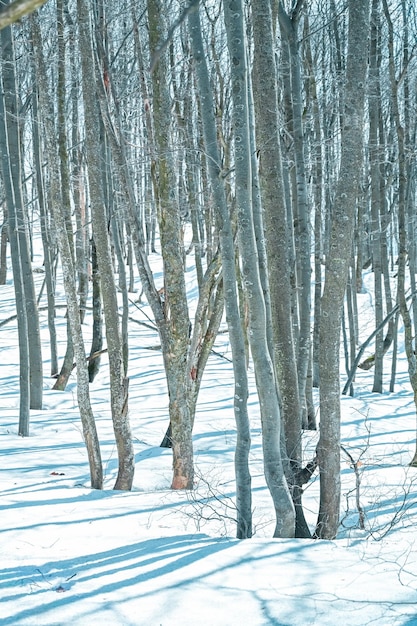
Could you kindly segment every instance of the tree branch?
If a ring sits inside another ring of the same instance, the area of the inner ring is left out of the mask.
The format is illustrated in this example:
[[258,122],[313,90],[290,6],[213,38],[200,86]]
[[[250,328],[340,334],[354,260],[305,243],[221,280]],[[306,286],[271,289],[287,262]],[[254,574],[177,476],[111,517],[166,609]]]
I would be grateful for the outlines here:
[[26,15],[34,11],[46,3],[47,0],[14,0],[11,4],[4,6],[0,9],[0,30],[16,22]]
[[158,47],[151,59],[150,71],[151,75],[161,56],[167,48],[172,38],[175,31],[183,22],[192,11],[198,9],[199,0],[191,0],[191,1],[188,7],[186,7],[179,17],[169,29],[166,38]]

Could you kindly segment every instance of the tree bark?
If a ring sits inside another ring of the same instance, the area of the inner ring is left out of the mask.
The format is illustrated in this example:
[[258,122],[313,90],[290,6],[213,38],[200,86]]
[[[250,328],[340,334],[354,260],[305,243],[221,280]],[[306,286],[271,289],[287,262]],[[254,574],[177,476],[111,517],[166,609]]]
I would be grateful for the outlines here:
[[250,427],[247,409],[248,387],[245,346],[238,305],[235,259],[235,249],[224,184],[221,174],[221,162],[217,138],[215,114],[213,104],[214,99],[211,87],[201,32],[200,17],[198,11],[190,14],[188,19],[201,106],[201,117],[205,149],[207,156],[208,173],[219,231],[226,315],[231,345],[235,385],[234,402],[234,410],[237,432],[235,459],[237,522],[237,538],[247,538],[252,536],[251,478],[249,470]]
[[369,21],[369,0],[358,3],[354,0],[348,0],[349,22],[347,60],[341,130],[341,161],[331,221],[329,250],[326,257],[325,280],[321,306],[320,359],[320,437],[317,451],[320,471],[320,505],[315,536],[330,540],[336,536],[339,524],[340,504],[340,388],[339,373],[341,316],[351,254],[355,211],[358,198],[363,159],[363,140],[364,106],[368,51]]
[[265,477],[274,505],[276,517],[274,537],[293,537],[295,530],[295,512],[284,473],[280,447],[281,421],[274,369],[269,353],[267,341],[265,301],[263,296],[260,278],[252,211],[252,188],[248,100],[247,69],[243,6],[241,0],[226,0],[223,5],[231,70],[235,160],[235,183],[238,218],[239,248],[242,264],[242,270],[249,311],[249,338],[254,367],[261,414]]
[[283,44],[288,45],[291,83],[291,102],[293,147],[295,164],[294,215],[296,246],[297,284],[299,323],[299,329],[297,345],[297,365],[299,393],[303,415],[302,419],[304,427],[308,426],[306,393],[307,377],[310,357],[311,313],[311,250],[312,246],[310,220],[310,211],[307,187],[306,168],[303,121],[303,103],[301,77],[301,68],[298,39],[298,28],[304,0],[298,0],[291,14],[286,13],[282,0],[280,0],[278,12]]
[[23,17],[34,11],[46,3],[47,0],[15,0],[8,5],[0,10],[0,30],[5,28],[18,21]]
[[124,371],[118,310],[117,291],[111,255],[108,228],[108,219],[104,202],[100,161],[99,120],[98,114],[95,63],[91,36],[89,3],[85,0],[78,0],[79,41],[80,45],[85,129],[86,134],[85,138],[93,231],[97,254],[97,261],[100,274],[106,336],[109,359],[110,381],[110,400],[113,425],[118,453],[118,473],[114,489],[131,490],[134,474],[134,451],[127,409],[128,395],[128,383]]
[[273,42],[272,14],[269,0],[257,0],[253,10],[254,56],[253,77],[258,157],[260,173],[262,202],[264,214],[269,276],[269,285],[271,296],[274,352],[281,403],[284,429],[286,454],[289,461],[287,474],[296,512],[296,536],[309,536],[310,532],[305,521],[301,505],[301,491],[295,483],[295,477],[300,468],[301,460],[301,407],[299,398],[297,366],[292,326],[290,270],[288,260],[288,228],[283,189],[279,133],[277,81]]
[[97,489],[102,489],[103,483],[103,473],[100,449],[95,422],[90,400],[87,364],[75,283],[75,272],[62,203],[60,184],[60,170],[56,145],[56,135],[54,125],[54,115],[51,98],[48,89],[47,73],[43,54],[40,30],[36,17],[31,16],[31,36],[33,44],[37,79],[37,84],[42,86],[37,95],[44,125],[44,138],[50,173],[50,197],[55,225],[58,247],[60,252],[64,286],[67,301],[68,313],[68,321],[74,353],[77,364],[77,398],[83,430],[83,434],[87,450],[90,469],[91,487]]

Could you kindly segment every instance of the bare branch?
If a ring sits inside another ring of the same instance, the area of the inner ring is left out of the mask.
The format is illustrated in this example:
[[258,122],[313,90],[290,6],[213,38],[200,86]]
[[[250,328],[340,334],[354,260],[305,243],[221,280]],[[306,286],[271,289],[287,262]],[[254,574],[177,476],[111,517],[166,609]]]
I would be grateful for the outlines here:
[[175,31],[184,21],[191,12],[198,9],[199,0],[191,0],[191,1],[188,7],[186,7],[179,17],[170,28],[167,34],[166,38],[158,47],[153,56],[151,60],[150,73],[152,74],[161,56],[167,48],[172,38]]
[[0,30],[16,22],[26,15],[31,13],[45,4],[47,0],[14,0],[12,3],[0,9]]

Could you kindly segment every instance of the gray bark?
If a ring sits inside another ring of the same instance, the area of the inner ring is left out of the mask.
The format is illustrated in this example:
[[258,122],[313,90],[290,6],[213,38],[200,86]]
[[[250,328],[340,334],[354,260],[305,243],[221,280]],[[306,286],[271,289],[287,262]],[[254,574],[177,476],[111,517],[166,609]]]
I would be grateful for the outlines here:
[[264,213],[272,312],[272,321],[275,361],[279,387],[284,428],[286,453],[290,463],[287,475],[289,479],[293,497],[296,504],[297,536],[309,534],[302,512],[300,491],[294,480],[301,463],[301,408],[297,383],[298,377],[293,334],[291,308],[291,282],[288,258],[288,230],[286,208],[283,198],[283,189],[279,135],[277,82],[273,43],[272,14],[269,0],[258,0],[253,9],[254,56],[253,78],[257,139],[257,151],[259,162],[262,204]]
[[172,103],[168,88],[169,82],[169,73],[166,50],[160,47],[166,40],[167,34],[164,3],[159,0],[147,0],[148,12],[150,52],[155,64],[152,73],[154,140],[156,160],[153,164],[156,176],[154,180],[154,189],[157,205],[157,212],[163,261],[164,289],[163,313],[167,332],[165,336],[165,349],[163,355],[169,393],[169,409],[172,434],[173,466],[173,474],[172,489],[192,489],[194,481],[193,448],[192,441],[192,418],[187,400],[187,355],[189,347],[189,331],[190,323],[185,285],[180,210],[176,193],[176,183],[170,134],[172,114],[171,109]]
[[294,146],[295,176],[295,183],[294,194],[295,198],[294,207],[296,246],[299,328],[297,348],[297,362],[299,393],[303,411],[303,423],[306,428],[308,424],[306,394],[307,376],[310,356],[311,292],[311,244],[310,211],[306,175],[306,165],[303,122],[303,106],[301,76],[301,67],[298,40],[298,28],[303,4],[303,0],[298,0],[290,16],[288,15],[281,0],[280,0],[278,13],[284,45],[288,45],[290,66],[291,86],[291,95],[292,131]]
[[318,447],[318,456],[320,471],[320,506],[315,536],[330,539],[336,536],[339,524],[340,504],[340,390],[339,373],[341,316],[351,254],[355,211],[358,197],[363,158],[363,127],[365,90],[368,52],[369,20],[369,0],[359,3],[354,0],[349,0],[349,25],[347,59],[341,134],[341,157],[339,175],[331,219],[329,251],[326,257],[325,282],[321,306],[320,363],[320,437]]
[[[50,217],[47,206],[47,200],[44,191],[44,178],[42,169],[43,157],[39,130],[40,120],[38,112],[38,103],[37,98],[33,98],[32,104],[33,118],[32,132],[35,170],[41,226],[41,235],[43,247],[45,275],[48,309],[48,326],[51,360],[50,373],[53,377],[57,375],[58,371],[58,359],[57,336],[55,321],[55,274],[53,262],[56,255],[56,245],[53,239],[50,221]],[[34,75],[33,80],[33,85],[37,84]]]
[[18,21],[23,17],[31,13],[43,5],[48,0],[15,0],[7,6],[3,7],[0,11],[0,29],[3,29]]
[[118,454],[118,474],[114,488],[122,490],[131,490],[134,474],[134,451],[127,409],[128,393],[128,382],[125,378],[118,310],[117,292],[110,248],[107,217],[103,195],[100,159],[99,120],[98,113],[95,65],[92,44],[89,14],[89,3],[85,0],[78,0],[79,39],[81,59],[83,96],[85,127],[85,138],[93,231],[96,246],[98,267],[100,273],[106,336],[109,359],[110,383],[110,400],[113,424]]
[[[371,187],[371,226],[372,248],[372,265],[374,277],[374,291],[375,325],[376,329],[381,323],[383,318],[382,263],[380,209],[382,199],[380,195],[380,164],[379,159],[380,155],[378,131],[379,126],[378,119],[379,108],[378,103],[379,91],[378,86],[379,78],[378,40],[379,36],[379,10],[380,0],[372,0],[371,20],[369,86],[369,152]],[[374,379],[372,391],[378,393],[383,393],[383,371],[384,339],[382,329],[375,338]]]
[[221,163],[217,137],[215,114],[213,104],[213,97],[202,39],[199,12],[193,12],[188,19],[200,99],[204,144],[207,157],[208,174],[212,191],[217,223],[219,227],[219,239],[221,252],[226,315],[232,352],[235,385],[234,402],[234,410],[237,432],[235,456],[237,522],[237,538],[247,538],[252,536],[251,479],[249,469],[250,427],[247,409],[248,387],[245,346],[238,305],[235,263],[235,249],[224,184],[221,174]]
[[[3,172],[9,176],[13,195],[9,197],[9,208],[10,222],[13,226],[14,232],[9,228],[10,241],[14,241],[14,253],[18,254],[22,286],[24,293],[24,305],[26,309],[28,350],[29,350],[29,402],[32,409],[42,409],[43,378],[42,356],[38,312],[31,263],[29,244],[28,222],[23,203],[21,149],[22,147],[18,109],[18,95],[15,71],[14,46],[11,28],[7,27],[1,32],[2,54],[2,76],[4,92],[4,104],[5,114],[4,121],[8,147],[9,167]],[[26,415],[24,426],[22,423],[22,435],[27,435],[29,427]]]
[[[406,278],[406,266],[410,242],[407,237],[406,210],[406,199],[407,177],[405,145],[405,130],[400,114],[398,96],[398,80],[396,76],[395,69],[394,29],[387,0],[382,0],[384,13],[388,28],[389,71],[391,92],[390,96],[397,141],[398,158],[398,226],[399,248],[398,263],[397,296],[399,309],[404,325],[404,345],[407,358],[409,379],[413,392],[414,403],[417,411],[417,364],[413,322],[407,303],[405,284]],[[417,447],[410,463],[411,467],[417,467]]]
[[224,11],[231,71],[233,110],[236,200],[238,215],[239,247],[242,265],[242,270],[249,311],[249,338],[254,367],[261,414],[265,477],[275,507],[276,519],[274,537],[293,537],[295,530],[295,512],[284,473],[280,447],[281,421],[274,370],[267,345],[266,312],[260,277],[252,211],[252,191],[247,77],[246,51],[243,6],[241,0],[225,0]]
[[39,107],[42,111],[44,130],[45,151],[48,157],[48,164],[50,172],[50,198],[52,206],[58,246],[60,252],[64,286],[68,309],[68,319],[72,344],[77,365],[77,397],[85,442],[87,450],[90,469],[91,487],[97,489],[101,489],[103,484],[103,473],[100,449],[89,393],[88,373],[75,282],[75,272],[72,255],[67,232],[66,222],[62,207],[62,201],[60,185],[60,170],[56,145],[56,135],[54,125],[54,116],[52,102],[47,87],[48,83],[39,25],[36,19],[33,15],[31,21],[31,35],[33,43],[37,78],[37,84],[42,86],[37,95],[39,99]]
[[[13,160],[12,152],[17,150],[17,156],[19,160],[19,148],[10,144],[11,138],[7,128],[7,119],[13,111],[9,111],[6,119],[6,109],[5,105],[3,89],[5,88],[3,74],[4,64],[2,70],[3,85],[0,97],[0,139],[2,176],[8,210],[8,226],[15,296],[18,327],[20,388],[19,405],[19,435],[24,436],[29,436],[29,427],[30,387],[29,380],[30,368],[28,334],[28,325],[19,245],[17,216],[15,206],[12,172],[11,171]],[[11,34],[7,28],[1,32],[0,39],[3,51],[7,51],[7,45],[11,45]]]

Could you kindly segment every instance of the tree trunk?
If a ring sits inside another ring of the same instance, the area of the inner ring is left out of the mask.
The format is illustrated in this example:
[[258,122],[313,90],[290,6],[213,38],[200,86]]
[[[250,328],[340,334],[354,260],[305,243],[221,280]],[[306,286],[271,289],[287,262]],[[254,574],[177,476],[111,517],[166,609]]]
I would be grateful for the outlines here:
[[47,74],[43,55],[40,29],[36,18],[32,16],[31,21],[31,36],[33,44],[37,79],[37,85],[43,85],[37,95],[39,99],[39,108],[42,113],[47,160],[50,173],[50,197],[52,206],[58,246],[60,252],[64,286],[68,309],[68,318],[71,340],[77,365],[77,398],[90,467],[91,487],[97,489],[101,489],[103,485],[103,473],[100,449],[89,393],[88,373],[75,282],[75,272],[62,203],[60,184],[60,171],[56,143],[56,135],[54,125],[54,116],[51,97],[48,92]]
[[110,399],[113,425],[117,445],[119,468],[114,489],[131,490],[134,474],[134,453],[127,409],[128,395],[128,384],[124,371],[118,310],[117,291],[111,255],[108,228],[108,219],[104,202],[100,161],[99,121],[97,99],[95,64],[92,44],[88,0],[78,0],[79,39],[81,59],[84,114],[86,135],[85,139],[93,232],[96,247],[98,267],[100,274],[110,374]]
[[[6,92],[8,88],[8,102],[6,102],[2,93],[0,97],[0,141],[2,176],[7,205],[9,237],[10,245],[18,327],[20,387],[19,410],[19,436],[29,436],[30,404],[30,366],[28,336],[28,324],[20,252],[19,247],[17,211],[15,205],[13,171],[17,177],[18,185],[20,180],[20,156],[16,124],[16,91],[10,83],[13,59],[11,29],[9,27],[2,30],[0,36],[0,41],[2,48],[2,91]],[[6,59],[9,67],[9,77],[7,81]],[[6,81],[4,74],[6,69]],[[12,77],[14,83],[14,73]]]
[[320,472],[320,506],[315,535],[320,538],[331,539],[336,536],[339,524],[340,504],[340,390],[339,373],[341,316],[351,254],[355,211],[358,198],[363,159],[364,102],[368,52],[369,18],[369,0],[358,3],[354,0],[349,0],[349,23],[347,60],[341,133],[341,161],[331,221],[329,250],[326,257],[325,280],[321,306],[320,363],[320,437],[318,447],[318,457]]
[[294,479],[300,468],[301,460],[301,407],[299,398],[297,368],[292,327],[290,270],[288,260],[288,229],[285,203],[283,197],[281,158],[279,139],[278,104],[277,84],[273,42],[272,15],[269,0],[258,0],[253,10],[254,54],[253,76],[257,140],[257,151],[259,162],[262,202],[264,213],[269,275],[269,285],[271,294],[272,316],[275,361],[280,394],[284,428],[286,453],[289,461],[287,476],[296,506],[296,536],[310,536],[301,506],[301,495]]
[[233,359],[233,366],[235,383],[234,406],[237,434],[235,457],[237,522],[237,538],[247,538],[252,536],[251,478],[249,470],[250,427],[247,409],[248,385],[246,366],[245,346],[238,305],[235,263],[235,248],[223,180],[220,175],[221,171],[221,163],[217,138],[215,114],[213,105],[214,101],[202,38],[199,13],[195,10],[188,18],[201,107],[201,117],[205,149],[207,156],[208,177],[210,182],[217,223],[219,227],[219,238],[221,253],[226,316]]
[[310,357],[311,313],[311,240],[310,211],[307,187],[303,121],[302,122],[303,110],[300,56],[298,46],[298,28],[303,2],[299,0],[291,15],[286,13],[282,0],[280,0],[278,12],[283,44],[288,46],[291,82],[291,98],[292,130],[295,167],[294,209],[295,225],[299,327],[297,347],[297,364],[299,393],[303,414],[302,418],[304,427],[308,426],[306,393],[307,377]]
[[192,432],[192,419],[187,400],[187,356],[189,345],[189,330],[190,324],[185,286],[180,210],[176,193],[176,184],[170,139],[171,114],[171,98],[169,92],[168,64],[165,51],[160,52],[159,47],[167,35],[164,3],[160,0],[147,0],[151,59],[157,54],[158,59],[152,73],[153,103],[152,107],[156,161],[153,165],[155,169],[154,189],[157,205],[157,209],[163,265],[164,283],[164,315],[166,323],[165,348],[163,352],[169,395],[169,412],[172,431],[173,474],[172,489],[192,489],[194,485],[194,474]]
[[231,71],[233,107],[236,201],[238,213],[239,250],[242,262],[242,270],[249,311],[249,341],[254,364],[257,389],[259,398],[262,426],[265,476],[275,508],[276,522],[274,537],[293,537],[295,530],[295,513],[283,469],[280,445],[281,429],[280,412],[274,370],[267,344],[266,317],[265,302],[261,286],[252,212],[252,202],[250,142],[246,53],[243,6],[241,0],[225,0],[224,5],[224,12]]

